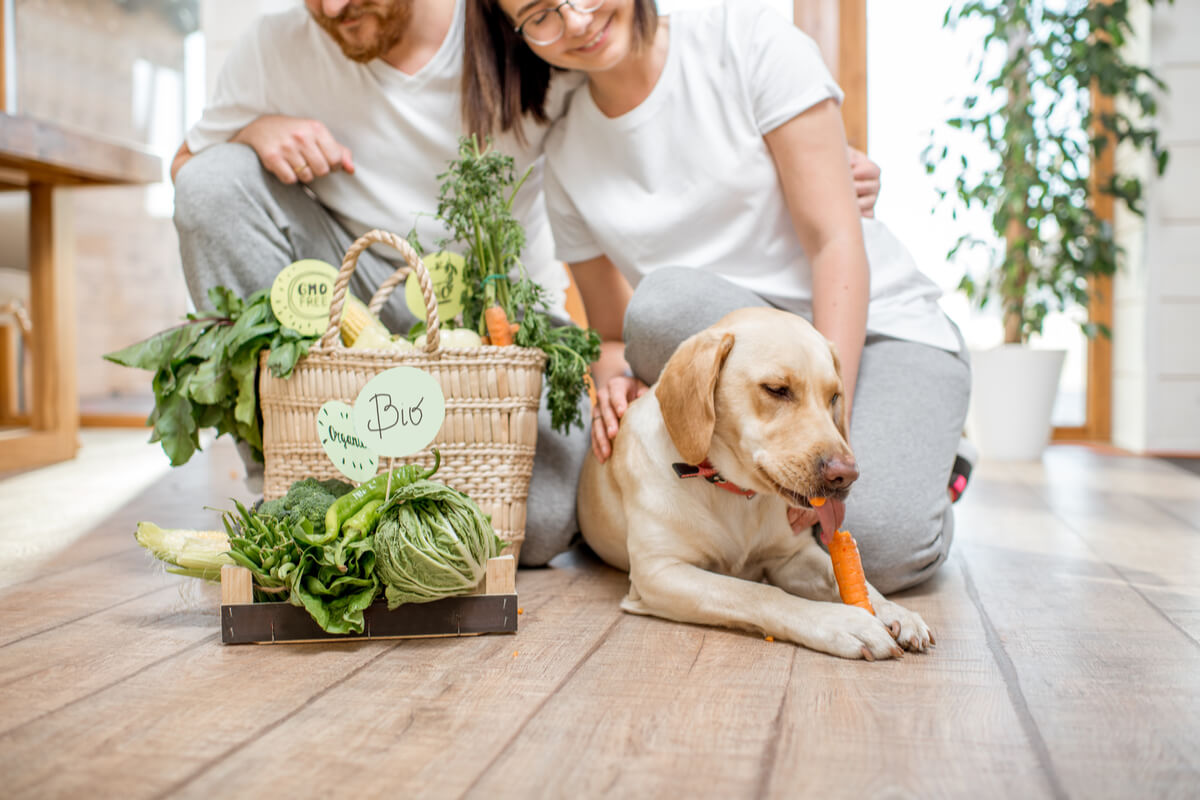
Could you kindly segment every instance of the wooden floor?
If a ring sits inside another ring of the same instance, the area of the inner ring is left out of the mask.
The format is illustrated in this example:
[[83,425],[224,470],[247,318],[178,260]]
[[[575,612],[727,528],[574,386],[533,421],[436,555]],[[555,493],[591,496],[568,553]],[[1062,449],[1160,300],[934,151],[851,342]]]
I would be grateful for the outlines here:
[[233,451],[224,440],[103,522],[41,574],[0,592],[0,794],[6,797],[813,797],[1174,798],[1200,794],[1200,477],[1165,463],[1060,445],[1039,466],[981,465],[960,508],[953,557],[933,582],[903,597],[937,629],[937,646],[930,654],[881,663],[848,662],[753,636],[626,615],[617,609],[627,581],[583,552],[567,554],[547,569],[519,572],[520,630],[517,635],[300,646],[221,646],[215,593],[155,570],[130,536],[140,518],[180,527],[209,526],[216,518],[201,507],[244,496]]

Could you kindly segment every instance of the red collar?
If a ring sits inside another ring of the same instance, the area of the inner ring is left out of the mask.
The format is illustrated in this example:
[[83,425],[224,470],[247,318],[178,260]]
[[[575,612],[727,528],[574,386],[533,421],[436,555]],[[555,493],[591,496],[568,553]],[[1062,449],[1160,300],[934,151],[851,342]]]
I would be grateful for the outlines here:
[[749,499],[755,496],[755,491],[742,488],[722,477],[707,459],[697,465],[692,465],[684,463],[673,463],[672,467],[680,479],[687,478],[702,477],[715,486],[745,497]]

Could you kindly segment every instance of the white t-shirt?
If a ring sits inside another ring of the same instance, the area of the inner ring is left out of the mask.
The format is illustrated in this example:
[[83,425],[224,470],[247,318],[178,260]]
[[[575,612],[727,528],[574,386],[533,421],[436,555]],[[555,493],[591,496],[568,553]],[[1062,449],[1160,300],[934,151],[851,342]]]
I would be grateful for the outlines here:
[[[187,134],[186,141],[193,153],[226,141],[260,115],[277,114],[315,119],[324,123],[337,141],[350,148],[356,169],[353,175],[338,170],[309,183],[316,196],[355,237],[377,227],[406,237],[414,226],[427,249],[449,234],[435,216],[440,183],[437,177],[457,155],[457,143],[462,132],[461,95],[465,0],[457,1],[453,24],[433,59],[411,76],[378,59],[362,64],[349,60],[303,7],[261,17],[237,43],[222,66],[212,99],[199,122]],[[546,289],[551,310],[561,314],[568,277],[555,257],[543,200],[541,152],[546,126],[526,125],[528,145],[522,148],[512,135],[497,138],[495,146],[515,159],[518,178],[531,163],[535,168],[514,202],[514,214],[524,225],[528,241],[521,257],[531,277]],[[546,108],[552,119],[560,113],[572,81],[555,81]],[[378,255],[398,259],[393,250],[385,248]]]
[[[795,230],[764,135],[827,98],[843,99],[813,41],[758,0],[728,0],[718,5],[671,13],[667,61],[656,86],[640,106],[616,118],[605,117],[585,88],[573,94],[565,116],[556,123],[546,141],[546,198],[559,258],[572,263],[606,254],[634,286],[648,273],[665,266],[688,266],[710,271],[752,291],[774,305],[812,318],[812,272]],[[942,291],[920,272],[908,252],[882,223],[864,218],[863,233],[871,272],[867,331],[958,352],[958,338],[936,302]]]

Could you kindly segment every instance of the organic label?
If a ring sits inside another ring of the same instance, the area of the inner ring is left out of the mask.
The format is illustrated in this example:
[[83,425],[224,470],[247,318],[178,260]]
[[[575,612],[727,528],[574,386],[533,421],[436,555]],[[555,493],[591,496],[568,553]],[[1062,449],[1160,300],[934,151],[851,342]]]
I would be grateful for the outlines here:
[[403,366],[390,369],[377,375],[368,382],[356,398],[353,410],[354,429],[359,439],[368,448],[381,455],[396,457],[406,456],[420,451],[433,441],[440,429],[445,416],[445,400],[440,385],[431,375],[416,368]]
[[[466,261],[461,255],[445,251],[426,255],[422,260],[431,278],[438,307],[439,319],[443,321],[454,319],[463,310],[462,295],[463,290],[462,271]],[[418,278],[414,270],[407,276],[405,288],[405,300],[408,307],[419,320],[426,320],[426,309]]]
[[378,468],[378,458],[376,453],[365,446],[355,432],[352,407],[344,402],[333,400],[322,405],[317,416],[317,430],[323,448],[338,470],[353,481],[362,482],[376,475]]
[[328,327],[332,294],[338,271],[331,265],[318,259],[305,259],[293,263],[278,273],[271,290],[271,306],[276,317],[284,326],[294,329],[307,337],[324,333]]

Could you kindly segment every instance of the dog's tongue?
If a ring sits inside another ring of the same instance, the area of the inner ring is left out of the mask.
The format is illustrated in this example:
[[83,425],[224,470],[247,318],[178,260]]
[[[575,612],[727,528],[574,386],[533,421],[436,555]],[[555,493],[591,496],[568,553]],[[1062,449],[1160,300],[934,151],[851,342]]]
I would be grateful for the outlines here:
[[828,546],[833,533],[840,528],[845,516],[845,507],[843,501],[831,498],[827,498],[823,504],[819,506],[814,505],[821,528],[821,539],[823,544]]

